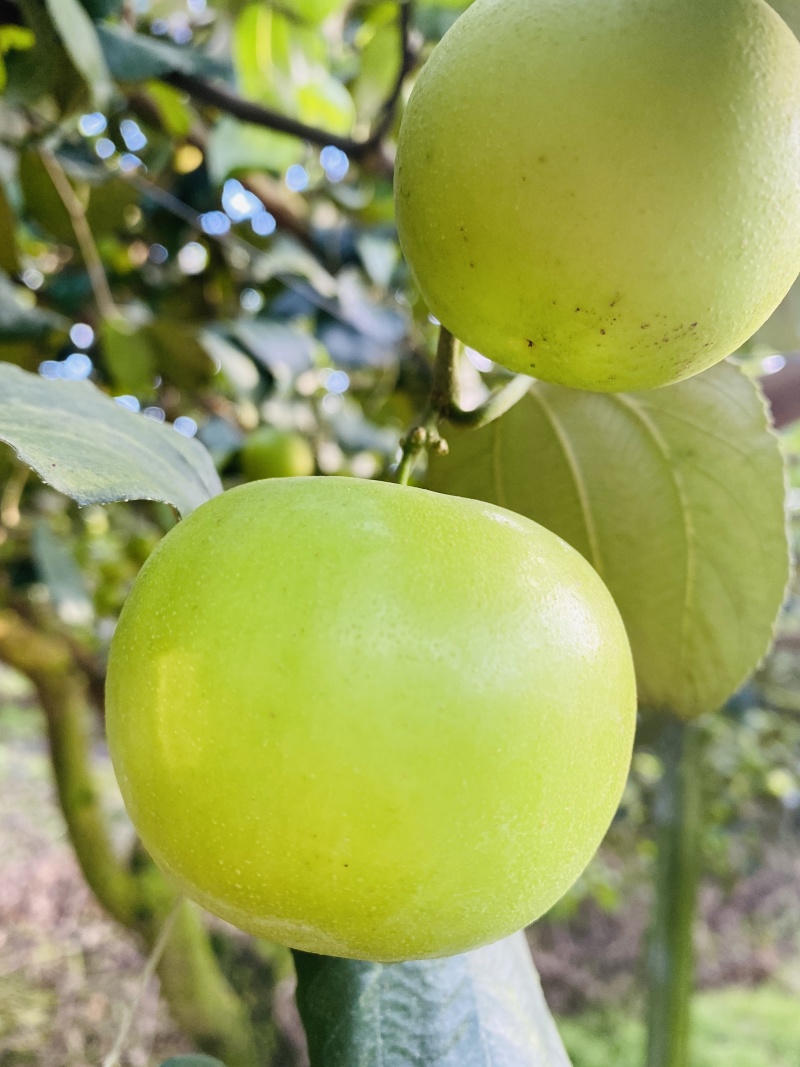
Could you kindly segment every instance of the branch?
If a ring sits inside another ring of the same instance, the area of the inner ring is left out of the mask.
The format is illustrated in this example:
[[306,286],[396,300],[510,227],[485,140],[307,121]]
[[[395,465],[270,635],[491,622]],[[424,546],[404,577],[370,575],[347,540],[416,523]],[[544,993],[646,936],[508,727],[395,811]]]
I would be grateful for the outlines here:
[[133,925],[139,892],[136,881],[114,853],[89,762],[88,723],[85,680],[74,665],[69,647],[62,639],[43,634],[29,625],[15,612],[8,610],[0,613],[0,660],[29,678],[36,690],[46,718],[51,757],[60,804],[66,820],[69,834],[84,876],[99,901],[112,916],[127,926]]
[[69,215],[80,251],[85,263],[99,313],[102,318],[108,320],[119,316],[97,246],[86,218],[86,212],[64,171],[51,151],[43,146],[39,146],[39,154],[55,189]]
[[237,997],[218,965],[198,912],[185,900],[176,907],[177,895],[148,859],[141,869],[128,868],[114,853],[91,768],[86,680],[74,661],[69,643],[59,636],[39,632],[13,610],[0,611],[0,661],[27,676],[34,685],[46,718],[51,758],[61,810],[66,820],[69,837],[85,879],[101,905],[125,927],[137,933],[149,950],[155,946],[167,915],[177,909],[157,967],[162,992],[176,1020],[203,1050],[223,1059],[229,1067],[254,1067],[257,1061],[252,1027],[245,1005]]
[[475,429],[480,428],[500,417],[509,410],[528,393],[532,384],[532,379],[526,375],[519,374],[489,396],[485,402],[470,410],[464,410],[452,403],[446,409],[445,417],[450,421],[461,426]]
[[396,79],[381,109],[374,127],[366,139],[360,140],[330,132],[297,120],[271,108],[246,100],[227,87],[212,84],[197,76],[174,72],[164,76],[164,81],[187,94],[194,100],[221,110],[247,123],[264,127],[302,139],[319,147],[331,145],[345,152],[356,161],[362,160],[377,149],[391,126],[405,79],[416,61],[416,54],[410,44],[414,0],[400,0],[398,7],[398,25],[401,43],[400,62]]
[[[241,176],[242,184],[257,196],[276,220],[277,226],[290,232],[312,251],[317,251],[311,236],[308,218],[309,207],[304,198],[281,186],[264,173]],[[135,90],[127,94],[128,105],[135,114],[151,125],[167,133],[159,106],[144,90]],[[186,143],[195,146],[205,155],[208,147],[208,137],[197,122],[185,137]]]

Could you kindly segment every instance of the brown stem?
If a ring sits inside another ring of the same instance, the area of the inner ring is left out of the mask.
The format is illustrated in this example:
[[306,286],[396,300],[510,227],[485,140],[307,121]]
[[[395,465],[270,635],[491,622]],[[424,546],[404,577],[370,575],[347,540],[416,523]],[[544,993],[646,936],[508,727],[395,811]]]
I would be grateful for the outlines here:
[[533,380],[524,375],[518,375],[491,394],[485,402],[474,409],[466,411],[460,407],[458,397],[457,360],[460,343],[444,326],[440,327],[429,405],[421,423],[412,428],[403,441],[401,458],[396,471],[396,481],[402,485],[408,484],[418,457],[429,447],[437,449],[440,454],[447,454],[447,444],[439,434],[440,422],[445,419],[462,426],[479,428],[500,417],[526,395]]
[[379,116],[369,136],[362,140],[335,134],[292,118],[275,110],[245,99],[222,85],[212,84],[197,76],[174,72],[162,79],[197,101],[216,108],[245,122],[297,137],[320,147],[332,145],[347,153],[352,158],[359,161],[376,151],[391,126],[405,79],[415,63],[416,56],[411,44],[411,28],[414,0],[400,0],[398,7],[398,24],[401,42],[400,62],[396,79],[380,111]]
[[103,319],[112,319],[119,316],[97,246],[87,220],[85,209],[64,171],[51,151],[40,144],[39,154],[56,191],[69,215],[73,230],[88,273],[98,311]]
[[126,926],[132,926],[135,922],[138,893],[136,883],[115,854],[108,835],[88,760],[88,724],[86,710],[86,684],[82,673],[75,669],[67,645],[60,640],[41,634],[14,612],[0,612],[0,659],[30,679],[36,689],[46,720],[51,757],[59,800],[76,855],[87,882],[100,903],[113,917]]

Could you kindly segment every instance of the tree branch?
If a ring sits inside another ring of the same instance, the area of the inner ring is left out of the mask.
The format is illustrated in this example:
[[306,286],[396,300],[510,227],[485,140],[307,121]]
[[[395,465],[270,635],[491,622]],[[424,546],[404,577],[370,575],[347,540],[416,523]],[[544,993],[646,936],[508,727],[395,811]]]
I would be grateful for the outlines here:
[[400,61],[397,76],[388,96],[379,112],[379,116],[369,136],[362,140],[333,133],[302,122],[273,109],[245,99],[227,87],[210,83],[196,76],[173,72],[163,77],[164,81],[187,94],[194,100],[221,110],[247,123],[268,128],[306,141],[319,147],[331,145],[345,152],[354,160],[361,161],[377,149],[391,126],[405,79],[416,61],[416,54],[411,45],[411,28],[414,0],[400,0],[398,7],[398,26],[401,43]]
[[75,667],[68,645],[59,638],[43,634],[28,624],[15,612],[8,610],[0,613],[0,660],[29,678],[36,690],[46,719],[53,768],[59,800],[78,861],[90,887],[104,908],[117,920],[127,926],[133,926],[138,899],[138,888],[134,879],[115,854],[108,834],[88,759],[88,725],[85,678]]
[[[149,860],[130,868],[115,855],[91,769],[86,679],[74,661],[70,645],[61,636],[39,632],[13,610],[0,611],[0,660],[31,679],[46,717],[51,759],[60,806],[66,820],[69,837],[85,879],[101,905],[122,925],[138,934],[149,950],[156,944],[166,916],[176,907],[177,895]],[[245,1007],[222,974],[197,911],[186,901],[177,906],[176,916],[157,967],[162,992],[176,1020],[203,1050],[222,1058],[229,1067],[255,1067],[256,1055],[252,1025]]]
[[116,318],[119,313],[114,301],[105,271],[94,237],[88,224],[84,207],[74,190],[68,178],[52,152],[43,146],[39,146],[39,154],[56,191],[69,215],[73,230],[88,273],[98,311],[101,317],[106,320]]

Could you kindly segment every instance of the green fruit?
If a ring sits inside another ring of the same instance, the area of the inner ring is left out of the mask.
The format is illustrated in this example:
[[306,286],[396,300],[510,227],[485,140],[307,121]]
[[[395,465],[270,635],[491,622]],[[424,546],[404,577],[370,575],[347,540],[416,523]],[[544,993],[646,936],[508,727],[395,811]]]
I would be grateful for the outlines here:
[[634,729],[635,685],[628,639],[609,593],[590,565],[561,539],[530,521],[490,505],[385,483],[318,478],[251,483],[211,500],[172,530],[148,560],[125,606],[110,652],[106,720],[112,757],[128,810],[148,850],[185,893],[219,916],[270,940],[318,953],[385,961],[453,954],[499,938],[535,919],[562,895],[590,860],[614,813],[627,775]]
[[279,431],[271,427],[264,426],[253,432],[242,447],[241,456],[242,470],[249,481],[277,477],[304,476],[313,474],[315,469],[315,460],[313,452],[307,440],[299,434]]
[[477,0],[442,40],[418,79],[402,123],[396,173],[396,208],[401,244],[431,311],[461,340],[511,369],[573,387],[613,391],[661,386],[699,372],[734,351],[774,310],[800,270],[800,44],[764,0],[615,0],[598,5],[594,0]]

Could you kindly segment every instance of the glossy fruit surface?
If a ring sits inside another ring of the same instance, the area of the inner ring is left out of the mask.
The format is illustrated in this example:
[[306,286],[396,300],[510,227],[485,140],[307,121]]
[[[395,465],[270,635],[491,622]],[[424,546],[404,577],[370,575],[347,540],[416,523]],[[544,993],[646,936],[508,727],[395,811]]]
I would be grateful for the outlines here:
[[554,535],[526,519],[488,504],[387,484],[339,477],[253,482],[211,500],[171,531],[145,565],[122,614],[112,646],[107,687],[107,731],[116,773],[132,819],[154,858],[194,900],[243,929],[291,946],[326,954],[387,961],[450,954],[498,939],[539,916],[567,890],[594,853],[615,811],[627,775],[635,719],[634,667],[622,622],[605,586],[581,556]]
[[280,431],[272,427],[262,426],[253,432],[246,440],[241,453],[241,463],[243,472],[249,481],[277,477],[306,476],[313,474],[315,469],[315,461],[313,452],[307,440],[300,434]]
[[761,0],[477,0],[442,39],[417,81],[402,123],[396,173],[396,210],[402,246],[430,309],[460,340],[511,369],[573,387],[614,391],[662,386],[702,370],[734,351],[775,309],[800,269],[800,45],[783,21]]

